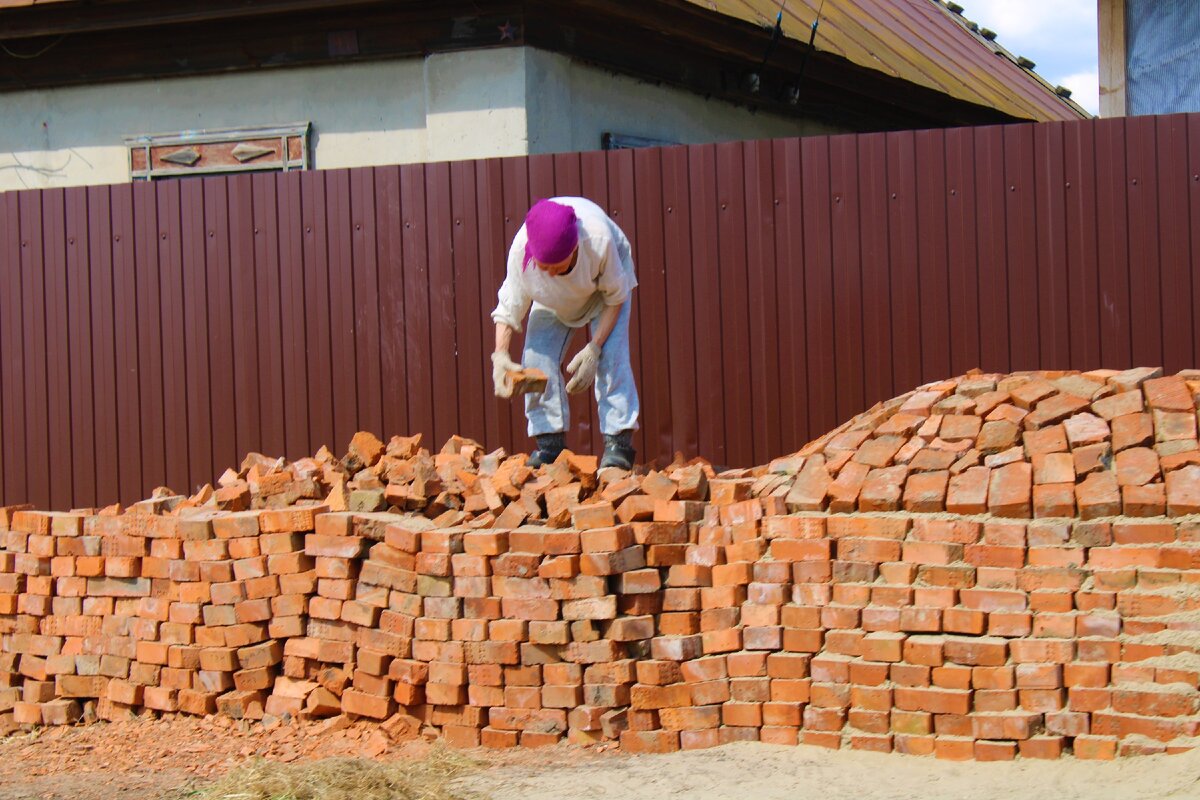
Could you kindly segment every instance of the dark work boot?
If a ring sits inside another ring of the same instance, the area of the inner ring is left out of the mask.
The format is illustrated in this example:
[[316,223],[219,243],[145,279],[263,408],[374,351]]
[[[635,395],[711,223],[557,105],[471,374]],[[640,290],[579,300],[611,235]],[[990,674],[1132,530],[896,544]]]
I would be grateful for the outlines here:
[[632,430],[627,430],[611,435],[604,435],[605,446],[602,458],[600,462],[600,468],[614,467],[628,471],[632,469],[636,452],[632,445]]
[[526,464],[530,469],[553,463],[565,447],[565,433],[550,433],[534,436],[538,448],[529,457]]

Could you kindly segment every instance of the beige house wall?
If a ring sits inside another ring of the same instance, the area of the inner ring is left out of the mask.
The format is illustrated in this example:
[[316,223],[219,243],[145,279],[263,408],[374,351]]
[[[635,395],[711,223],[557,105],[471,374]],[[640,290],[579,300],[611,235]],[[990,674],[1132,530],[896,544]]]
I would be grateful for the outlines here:
[[492,48],[381,62],[142,81],[0,94],[0,191],[128,182],[125,135],[310,122],[312,165],[319,169],[509,156],[600,148],[603,131],[688,143],[798,135],[831,130],[814,123],[751,111],[670,87],[640,81],[532,48]]
[[571,59],[556,53],[529,48],[527,79],[530,154],[600,149],[602,133],[609,132],[685,144],[846,132],[840,129],[812,120],[760,112],[670,86],[643,81]]

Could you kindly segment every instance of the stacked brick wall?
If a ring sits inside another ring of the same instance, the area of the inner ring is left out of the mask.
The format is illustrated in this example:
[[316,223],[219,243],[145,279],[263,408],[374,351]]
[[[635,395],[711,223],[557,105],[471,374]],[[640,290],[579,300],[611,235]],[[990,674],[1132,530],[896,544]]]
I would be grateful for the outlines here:
[[511,530],[432,529],[425,520],[384,514],[321,513],[321,508],[226,513],[189,521],[151,515],[108,517],[15,512],[0,560],[0,718],[7,725],[66,724],[88,713],[109,720],[144,710],[237,716],[354,714],[412,730],[430,725],[455,744],[504,746],[617,739],[629,751],[669,751],[744,739],[978,758],[1053,757],[1069,749],[1082,758],[1189,747],[1198,730],[1200,520],[1023,521],[921,514],[770,515],[754,500],[707,506],[695,524],[675,519],[617,524],[605,503],[576,510],[581,530],[527,526]]
[[1193,747],[1200,728],[1200,447],[1196,446],[1195,378],[1140,372],[967,377],[923,387],[857,417],[796,454],[755,470],[718,471],[701,462],[631,475],[595,469],[595,460],[569,454],[535,474],[514,458],[457,439],[433,457],[412,441],[359,436],[341,461],[324,454],[293,464],[255,456],[191,498],[162,495],[133,507],[63,513],[0,507],[0,731],[148,713],[221,714],[241,718],[350,715],[379,721],[392,737],[437,733],[458,746],[618,742],[626,751],[661,752],[753,740],[985,759],[1172,752]]

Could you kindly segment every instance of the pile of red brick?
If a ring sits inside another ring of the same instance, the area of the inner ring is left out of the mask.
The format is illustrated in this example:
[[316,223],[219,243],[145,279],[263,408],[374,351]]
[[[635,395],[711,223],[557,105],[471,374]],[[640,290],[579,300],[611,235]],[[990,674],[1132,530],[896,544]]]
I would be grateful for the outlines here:
[[975,374],[931,385],[880,405],[806,447],[797,461],[802,468],[787,502],[794,510],[947,512],[1021,518],[1183,515],[1200,512],[1200,451],[1197,447],[1196,391],[1200,391],[1200,370],[1163,378],[1159,369],[1142,368],[1123,371],[997,375]]
[[254,456],[212,488],[186,499],[166,493],[128,509],[65,513],[0,508],[0,730],[151,712],[263,717],[351,715],[380,721],[392,737],[438,732],[457,745],[501,746],[615,740],[632,751],[667,751],[745,739],[987,759],[1175,751],[1192,747],[1200,729],[1200,537],[1200,465],[1193,375],[1164,378],[1148,371],[965,377],[919,389],[868,411],[790,457],[753,470],[715,471],[702,461],[634,475],[596,470],[594,458],[569,454],[538,472],[462,438],[430,456],[413,439],[358,437],[340,461],[326,452],[293,464]]

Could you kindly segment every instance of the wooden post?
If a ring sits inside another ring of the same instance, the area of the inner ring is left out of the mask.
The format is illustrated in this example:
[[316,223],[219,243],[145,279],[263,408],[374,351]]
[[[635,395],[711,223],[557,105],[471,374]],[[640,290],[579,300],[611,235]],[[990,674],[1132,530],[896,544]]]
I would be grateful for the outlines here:
[[1100,111],[1102,117],[1116,117],[1125,116],[1127,112],[1126,89],[1126,0],[1098,0],[1099,62],[1099,74]]

